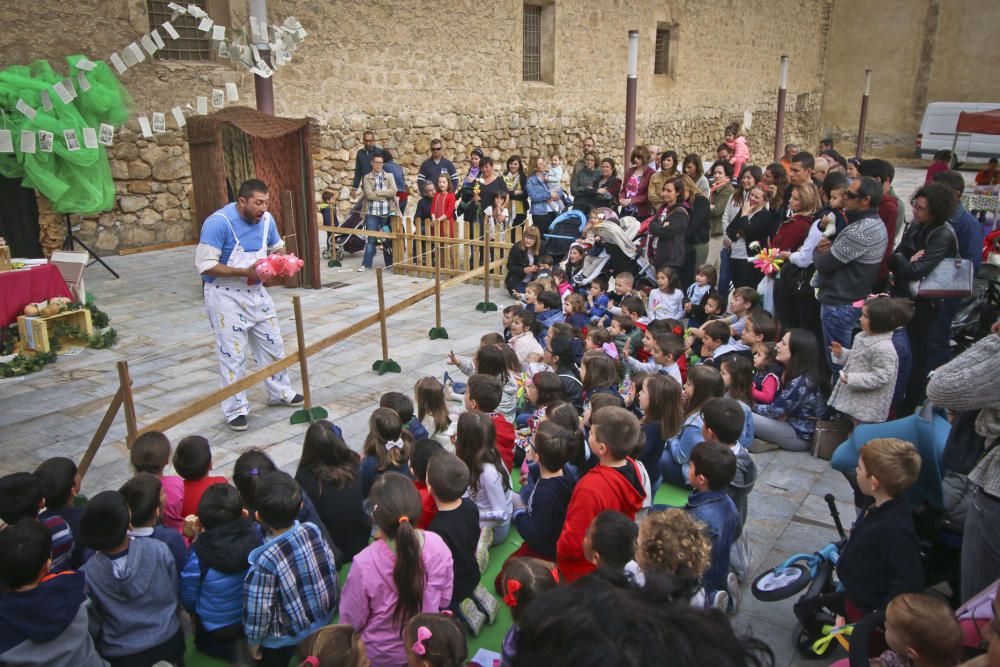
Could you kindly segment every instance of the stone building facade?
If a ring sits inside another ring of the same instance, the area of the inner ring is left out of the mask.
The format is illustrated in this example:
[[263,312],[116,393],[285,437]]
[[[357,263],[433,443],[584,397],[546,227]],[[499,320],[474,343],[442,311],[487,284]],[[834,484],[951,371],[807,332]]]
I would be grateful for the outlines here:
[[[464,171],[470,151],[478,146],[498,160],[517,152],[527,157],[557,152],[575,160],[582,137],[595,136],[599,152],[620,161],[623,152],[627,32],[640,30],[637,141],[710,157],[729,122],[749,122],[747,135],[756,162],[771,161],[779,57],[792,43],[810,46],[792,52],[785,137],[811,145],[819,136],[831,18],[838,0],[670,0],[496,0],[492,3],[401,0],[393,3],[370,0],[270,0],[267,11],[275,22],[294,14],[310,34],[274,79],[278,115],[315,117],[320,132],[314,157],[316,193],[332,187],[346,207],[354,158],[364,129],[372,128],[380,145],[393,151],[412,183],[433,137],[443,138],[446,152]],[[117,134],[109,155],[118,193],[114,210],[77,221],[81,237],[101,253],[195,239],[198,221],[193,220],[186,132],[169,122],[167,132],[145,141],[139,132],[136,116],[186,105],[228,82],[236,83],[242,104],[253,105],[253,76],[224,62],[147,60],[121,77],[134,100],[133,117]],[[149,31],[148,0],[96,0],[92,3],[58,3],[12,0],[8,15],[14,17],[0,46],[0,62],[24,64],[43,57],[54,63],[75,52],[102,59]],[[539,7],[543,81],[522,80],[523,19],[526,5]],[[206,0],[212,17],[236,25],[248,15],[246,0]],[[657,32],[668,50],[657,68]],[[55,41],[33,39],[33,35],[59,35]],[[47,233],[56,243],[58,228]]]

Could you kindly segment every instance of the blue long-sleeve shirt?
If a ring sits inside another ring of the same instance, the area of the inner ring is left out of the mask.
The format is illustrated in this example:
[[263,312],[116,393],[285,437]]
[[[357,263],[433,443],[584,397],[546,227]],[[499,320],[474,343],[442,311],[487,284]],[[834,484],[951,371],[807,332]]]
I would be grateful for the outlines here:
[[645,442],[641,451],[636,458],[645,466],[651,485],[655,485],[661,478],[660,460],[666,443],[659,423],[644,423],[641,427]]
[[702,433],[703,419],[700,412],[696,412],[686,418],[679,434],[667,440],[666,448],[676,463],[684,465],[689,462],[691,453],[695,446],[703,441]]
[[976,218],[965,208],[963,204],[959,203],[949,221],[955,231],[958,240],[960,256],[972,262],[974,269],[974,274],[978,272],[981,265],[984,240],[984,231]]
[[535,174],[528,178],[526,185],[527,194],[530,200],[530,213],[533,215],[545,215],[549,212],[548,207],[548,203],[551,198],[551,193],[547,184],[544,178]]
[[539,553],[555,561],[556,556],[556,545],[562,530],[567,510],[574,486],[572,478],[564,476],[540,479],[535,485],[527,502],[527,510],[518,509],[514,512],[512,521],[526,544]]
[[705,590],[710,594],[715,591],[725,589],[730,562],[730,552],[739,524],[739,514],[736,506],[726,491],[696,491],[689,496],[686,510],[705,524],[712,545],[710,565],[703,578]]
[[588,306],[587,314],[591,316],[591,321],[595,318],[602,318],[607,315],[610,303],[610,297],[606,294],[601,294],[600,296],[593,298],[593,307]]

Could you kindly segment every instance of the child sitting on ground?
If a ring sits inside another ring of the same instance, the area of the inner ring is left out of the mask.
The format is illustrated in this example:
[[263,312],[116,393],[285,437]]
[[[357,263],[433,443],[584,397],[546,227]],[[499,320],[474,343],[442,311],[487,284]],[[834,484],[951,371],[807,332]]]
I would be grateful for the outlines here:
[[512,334],[509,344],[516,354],[518,360],[521,365],[540,360],[543,353],[543,349],[537,339],[540,332],[540,327],[534,314],[526,309],[513,314],[511,329]]
[[510,471],[513,466],[515,434],[513,424],[497,411],[503,390],[495,377],[478,373],[470,376],[464,400],[466,411],[480,412],[489,416],[494,425],[495,435],[495,446],[506,469]]
[[614,344],[614,338],[609,329],[602,326],[591,326],[588,330],[584,343],[584,351],[608,351],[603,347],[607,344]]
[[253,551],[261,545],[261,539],[250,520],[237,490],[228,484],[219,484],[207,488],[198,506],[197,521],[197,535],[192,544],[187,562],[180,575],[180,601],[192,616],[194,627],[194,643],[200,652],[234,664],[246,659],[246,643],[243,639],[242,613],[243,607],[243,582],[249,566],[248,559]]
[[74,501],[79,490],[81,482],[76,464],[70,459],[65,457],[54,457],[45,461],[36,468],[34,475],[40,479],[45,509],[39,516],[39,520],[43,522],[52,517],[62,518],[69,525],[73,538],[74,545],[70,560],[72,569],[77,569],[84,561],[84,548],[82,538],[79,533],[79,523],[83,513],[83,507],[74,507]]
[[399,416],[405,430],[409,432],[413,437],[414,441],[429,437],[427,429],[423,425],[420,420],[415,417],[413,401],[409,397],[402,393],[398,392],[386,392],[380,399],[379,407],[395,410]]
[[363,640],[353,627],[347,624],[335,624],[324,627],[300,643],[297,650],[297,658],[303,661],[299,667],[320,667],[326,665],[335,665],[339,667],[370,667]]
[[717,280],[717,273],[713,264],[704,264],[698,267],[694,283],[688,286],[685,295],[684,311],[689,317],[688,327],[696,327],[706,320],[705,307],[708,296],[714,293]]
[[636,457],[645,467],[650,478],[651,493],[654,497],[662,482],[660,463],[667,438],[680,430],[683,422],[682,395],[682,385],[668,375],[655,375],[648,378],[643,382],[638,400],[641,413],[641,428],[644,438],[643,445]]
[[591,324],[603,324],[607,315],[610,304],[610,297],[607,293],[608,287],[608,282],[606,278],[602,276],[598,276],[591,282],[588,292],[586,313]]
[[75,543],[71,528],[67,521],[59,516],[40,517],[39,512],[44,505],[41,480],[32,473],[18,472],[0,478],[0,521],[10,527],[22,520],[30,519],[41,522],[49,532],[51,537],[51,562],[48,569],[53,573],[72,569]]
[[624,573],[635,585],[640,585],[641,573],[634,559],[638,527],[635,521],[621,513],[613,510],[606,510],[596,515],[588,528],[583,545],[585,558],[597,568],[606,568],[611,571]]
[[728,308],[728,312],[720,319],[730,326],[730,335],[737,338],[741,336],[747,316],[756,309],[760,301],[760,294],[752,287],[740,287],[733,290],[730,294]]
[[[264,543],[252,551],[248,557],[249,569],[244,584],[244,630],[252,657],[266,664],[287,664],[299,642],[329,623],[337,606],[339,586],[334,555],[324,540],[319,527],[311,522],[300,524],[296,519],[302,505],[301,489],[290,475],[276,470],[258,481],[255,493],[255,517],[265,533]],[[411,481],[407,481],[415,496]]]
[[684,293],[680,285],[680,279],[676,271],[669,267],[662,267],[656,270],[657,288],[650,291],[648,312],[651,319],[681,319],[685,318]]
[[564,298],[563,310],[565,317],[565,321],[575,328],[582,331],[587,328],[590,321],[587,312],[587,303],[582,295],[576,293],[572,293]]
[[65,572],[58,576],[50,574],[48,569],[51,552],[51,534],[40,522],[25,520],[0,531],[0,579],[5,589],[0,601],[0,663],[7,665],[37,666],[68,665],[75,667],[104,667],[107,663],[98,655],[88,628],[88,603],[85,594],[85,575],[81,572]]
[[147,472],[159,477],[165,496],[165,501],[163,505],[162,521],[165,526],[182,532],[185,515],[181,514],[184,495],[184,480],[176,475],[164,475],[164,470],[171,458],[171,445],[169,440],[163,433],[156,431],[149,431],[138,436],[132,446],[130,453],[130,460],[135,473]]
[[451,422],[445,398],[443,385],[434,377],[424,377],[417,381],[414,388],[414,395],[417,408],[417,418],[429,435],[427,437],[436,441],[449,451],[452,446],[447,432]]
[[551,291],[546,291],[541,293],[538,297],[535,313],[540,328],[538,336],[544,339],[544,335],[553,324],[565,321],[565,316],[563,312],[562,301],[558,293]]
[[480,537],[479,510],[475,503],[464,495],[468,489],[470,476],[468,466],[456,456],[446,453],[437,453],[429,463],[427,472],[428,478],[428,487],[435,505],[435,516],[428,529],[442,538],[451,552],[454,576],[451,610],[459,612],[463,601],[472,596],[480,580],[480,571],[477,560],[477,549]]
[[421,517],[417,525],[421,529],[427,529],[431,523],[437,511],[436,505],[427,485],[427,470],[430,459],[436,454],[445,450],[437,441],[428,439],[420,439],[414,445],[412,455],[409,462],[411,476],[414,484],[421,496],[422,508]]
[[175,531],[159,525],[159,518],[161,510],[161,483],[155,476],[149,473],[139,473],[123,485],[119,490],[125,500],[130,512],[130,529],[127,534],[132,538],[150,538],[164,543],[169,549],[175,561],[176,570],[179,574],[186,564],[188,555],[183,537]]
[[537,304],[537,298],[545,290],[543,285],[536,279],[526,285],[524,294],[515,294],[515,297],[521,301],[522,305],[521,309],[530,312],[534,312]]
[[573,287],[565,270],[559,266],[552,269],[552,275],[557,285],[557,290],[564,305],[569,295],[573,294]]
[[617,510],[633,519],[648,496],[643,487],[639,466],[628,454],[640,439],[639,420],[625,408],[605,407],[592,414],[588,447],[600,463],[582,477],[573,491],[562,531],[557,544],[557,560],[561,572],[568,581],[573,581],[591,572],[595,567],[585,558],[583,551],[583,538],[593,518],[602,511],[609,509]]
[[755,428],[752,409],[753,403],[752,394],[753,378],[751,362],[744,357],[736,355],[729,355],[720,365],[720,370],[724,383],[727,397],[736,400],[743,413],[742,430],[738,439],[738,444],[748,448],[754,440]]
[[646,577],[658,574],[670,576],[678,587],[677,593],[697,608],[704,608],[705,596],[702,586],[702,577],[709,567],[711,560],[712,544],[701,522],[683,509],[670,508],[661,511],[652,511],[640,522],[635,549],[635,561],[638,566],[637,583],[643,587]]
[[736,457],[728,446],[712,441],[699,443],[692,451],[689,479],[694,491],[689,497],[685,509],[704,523],[712,544],[710,565],[704,577],[704,585],[706,593],[706,606],[725,611],[737,609],[741,593],[737,577],[729,572],[731,550],[739,523],[739,512],[726,490],[736,473]]
[[551,563],[531,558],[517,558],[508,561],[503,572],[503,601],[509,607],[513,622],[502,643],[502,665],[509,666],[516,656],[520,621],[531,602],[545,592],[556,587],[560,581],[556,570]]
[[670,333],[656,335],[651,352],[651,361],[646,363],[640,362],[626,353],[623,360],[625,365],[631,373],[647,372],[657,374],[670,376],[680,384],[682,383],[681,375],[677,360],[683,355],[684,343],[680,337]]
[[502,336],[505,343],[511,338],[510,327],[513,315],[515,312],[522,309],[522,305],[519,303],[509,305],[504,308],[501,315],[503,329]]
[[208,441],[202,436],[195,435],[186,437],[180,441],[173,457],[173,467],[184,481],[184,494],[181,509],[182,516],[186,517],[195,513],[202,494],[210,485],[228,482],[224,476],[209,476],[212,466],[212,456]]
[[583,399],[585,410],[588,402],[598,394],[605,393],[613,395],[620,401],[621,397],[618,390],[620,377],[617,361],[604,352],[595,350],[585,353],[581,362],[580,374],[583,390]]
[[363,457],[360,469],[363,496],[367,498],[376,478],[388,472],[396,472],[408,477],[410,473],[409,468],[409,460],[412,452],[413,436],[403,429],[403,425],[398,413],[388,408],[377,408],[369,418],[369,432],[363,447]]
[[[631,317],[627,315],[620,314],[612,317],[608,330],[612,338],[615,348],[616,358],[621,360],[627,346],[629,345],[632,335],[636,330],[636,326]],[[603,348],[605,352],[611,353],[611,349]]]
[[854,622],[871,611],[884,608],[892,598],[902,593],[922,591],[925,583],[918,539],[907,502],[902,496],[916,482],[921,466],[921,457],[912,443],[892,438],[870,440],[860,450],[857,471],[857,483],[866,500],[859,518],[853,526],[846,544],[842,547],[836,568],[838,577],[843,586],[845,612],[849,622]]
[[777,360],[777,344],[771,342],[757,343],[753,348],[754,373],[752,397],[755,404],[770,404],[781,390],[781,378],[784,368]]
[[100,655],[114,665],[153,664],[161,660],[177,664],[182,664],[185,651],[184,634],[178,619],[178,575],[173,558],[167,546],[159,540],[130,538],[127,534],[130,522],[129,510],[123,496],[117,491],[104,491],[91,498],[81,519],[81,531],[86,546],[96,552],[80,570],[86,575],[86,591],[91,603],[91,627]]
[[513,496],[514,508],[512,521],[523,541],[522,545],[507,560],[523,556],[539,558],[555,563],[556,558],[556,544],[561,532],[575,481],[565,474],[563,468],[582,444],[579,431],[570,431],[547,419],[539,425],[533,436],[532,443],[533,458],[538,460],[540,477],[534,485],[526,502],[519,494]]
[[465,634],[461,626],[455,618],[446,614],[425,613],[412,617],[405,629],[405,641],[407,664],[419,667],[466,667],[468,658],[468,649]]
[[609,293],[610,304],[609,307],[609,312],[613,315],[621,313],[621,304],[625,298],[631,296],[640,297],[640,294],[634,288],[634,276],[628,272],[622,272],[616,274],[614,278],[614,290]]
[[890,649],[870,661],[871,667],[952,667],[959,664],[963,647],[963,630],[953,611],[946,601],[934,596],[914,593],[905,593],[895,597],[887,606],[885,624],[885,637]]
[[701,434],[703,423],[701,412],[702,408],[710,399],[723,397],[725,392],[724,382],[719,371],[711,366],[696,366],[689,371],[687,380],[683,386],[684,418],[680,432],[667,440],[660,464],[664,482],[681,487],[688,487],[690,483],[688,470],[691,451],[702,439]]
[[[495,377],[499,380],[502,388],[501,399],[495,410],[512,424],[516,415],[519,369],[516,374],[508,366],[503,347],[482,342],[475,354],[472,361],[456,356],[453,351],[449,352],[449,363],[458,367],[460,371],[469,377],[477,373]],[[453,400],[465,400],[460,396],[454,395]],[[486,335],[482,340],[486,341]]]
[[[356,556],[347,577],[340,605],[340,620],[352,626],[361,636],[372,665],[402,665],[407,659],[406,643],[399,629],[422,612],[435,613],[447,607],[452,599],[453,581],[453,560],[447,545],[436,533],[418,530],[413,522],[421,512],[420,497],[410,480],[395,473],[388,473],[377,480],[371,491],[372,520],[377,528],[374,542]],[[430,469],[432,476],[434,467],[432,462]]]
[[493,532],[493,544],[503,543],[510,529],[510,520],[513,509],[512,500],[512,485],[510,475],[495,446],[495,426],[489,416],[481,412],[469,411],[459,417],[455,443],[456,455],[468,466],[470,474],[468,496],[479,508],[480,528],[491,528]]

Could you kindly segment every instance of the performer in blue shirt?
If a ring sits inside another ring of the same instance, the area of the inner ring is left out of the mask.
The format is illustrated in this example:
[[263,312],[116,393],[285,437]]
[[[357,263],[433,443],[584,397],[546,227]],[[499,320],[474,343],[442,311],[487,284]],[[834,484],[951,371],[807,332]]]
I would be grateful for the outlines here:
[[[252,178],[240,185],[237,200],[208,216],[203,225],[196,253],[196,265],[203,279],[205,303],[215,336],[223,388],[245,376],[248,352],[252,353],[261,368],[285,356],[275,306],[264,285],[256,280],[255,263],[270,253],[284,254],[284,243],[278,233],[274,219],[268,211],[269,198],[267,184]],[[264,380],[268,404],[297,407],[303,404],[304,398],[291,388],[287,371],[282,371]],[[249,407],[244,391],[223,401],[222,408],[229,427],[238,431],[246,430]]]

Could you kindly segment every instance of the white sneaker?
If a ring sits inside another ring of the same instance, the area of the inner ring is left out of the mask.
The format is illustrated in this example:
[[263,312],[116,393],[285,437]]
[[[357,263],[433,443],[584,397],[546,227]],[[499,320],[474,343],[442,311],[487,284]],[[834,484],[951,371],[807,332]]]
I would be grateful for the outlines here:
[[369,270],[369,268],[364,266],[360,266],[357,270],[357,272],[365,272]]
[[717,609],[723,613],[727,613],[729,605],[729,594],[724,590],[720,590],[715,593],[710,600],[709,607]]
[[727,575],[726,586],[729,599],[729,613],[734,614],[738,611],[742,598],[742,592],[739,580],[735,573],[731,572]]

